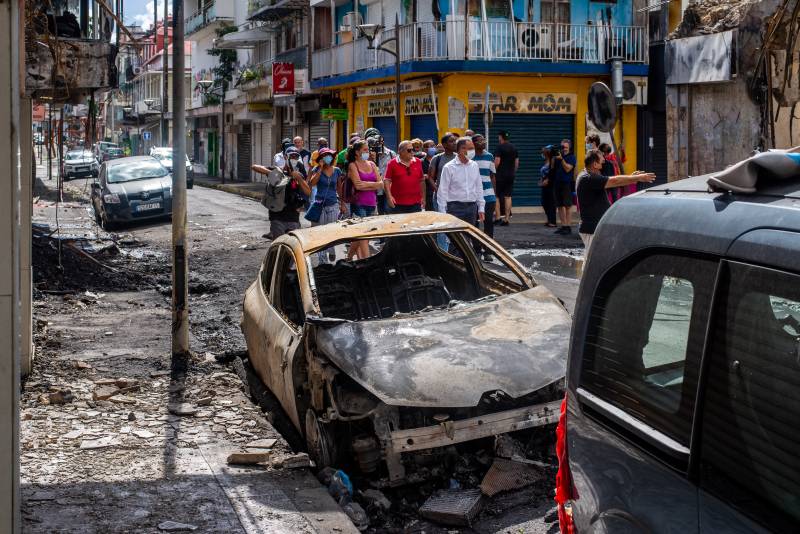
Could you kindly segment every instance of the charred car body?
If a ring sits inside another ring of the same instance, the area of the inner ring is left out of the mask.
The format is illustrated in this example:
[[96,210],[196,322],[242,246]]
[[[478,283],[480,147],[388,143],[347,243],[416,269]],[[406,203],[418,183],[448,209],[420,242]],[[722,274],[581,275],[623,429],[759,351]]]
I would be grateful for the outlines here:
[[[333,465],[352,453],[362,471],[371,474],[386,465],[390,485],[403,484],[408,467],[434,452],[460,443],[557,422],[571,319],[561,302],[544,287],[538,285],[504,249],[471,226],[448,215],[424,212],[345,221],[293,232],[274,241],[244,300],[242,325],[252,365],[306,439],[310,454],[319,466]],[[315,264],[320,257],[329,258],[348,241],[367,238],[378,252],[366,259]],[[477,241],[495,257],[493,262],[482,262],[473,250]]]

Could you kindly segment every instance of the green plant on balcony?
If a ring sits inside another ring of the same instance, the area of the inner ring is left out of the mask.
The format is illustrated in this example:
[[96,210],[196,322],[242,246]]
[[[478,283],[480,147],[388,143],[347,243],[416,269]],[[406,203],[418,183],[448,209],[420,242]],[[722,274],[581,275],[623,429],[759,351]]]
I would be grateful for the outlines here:
[[205,106],[209,106],[220,105],[221,101],[220,97],[214,94],[204,94],[202,98]]
[[[236,70],[237,55],[235,50],[212,48],[207,51],[209,55],[218,57],[218,65],[212,69],[215,78],[222,81],[223,90],[227,90]],[[229,33],[237,31],[237,27],[233,26],[225,26],[216,30],[217,37],[221,37]]]

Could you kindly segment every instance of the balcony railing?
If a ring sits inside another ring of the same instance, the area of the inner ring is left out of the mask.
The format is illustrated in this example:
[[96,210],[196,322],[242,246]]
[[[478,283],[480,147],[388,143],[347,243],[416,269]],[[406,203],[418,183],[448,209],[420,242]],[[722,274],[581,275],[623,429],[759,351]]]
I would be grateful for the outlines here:
[[187,16],[185,20],[185,34],[189,35],[218,20],[228,20],[232,21],[234,16],[233,7],[234,2],[224,1],[218,6],[216,2],[208,3],[193,13]]
[[[648,63],[647,31],[646,27],[577,25],[567,24],[471,21],[468,25],[461,21],[415,23],[400,26],[400,61],[468,60],[531,61],[605,63],[614,57],[628,63]],[[391,54],[367,49],[367,39],[359,39],[315,52],[312,59],[313,79],[392,65],[395,60]],[[381,39],[387,40],[395,36],[396,28],[383,31]]]

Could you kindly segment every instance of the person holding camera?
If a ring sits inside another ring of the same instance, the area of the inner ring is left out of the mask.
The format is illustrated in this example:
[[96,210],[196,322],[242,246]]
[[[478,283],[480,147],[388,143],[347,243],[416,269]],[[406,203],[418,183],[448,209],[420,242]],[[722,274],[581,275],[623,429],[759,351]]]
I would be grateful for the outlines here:
[[542,156],[544,163],[540,170],[540,176],[539,185],[541,188],[541,203],[547,219],[545,226],[553,228],[556,227],[556,212],[554,192],[554,178],[555,170],[553,166],[553,154],[556,149],[552,144],[542,148]]
[[575,168],[577,160],[571,149],[572,142],[567,139],[562,139],[560,146],[560,150],[556,150],[552,161],[552,165],[555,169],[554,176],[554,189],[555,203],[557,210],[561,227],[555,231],[556,234],[565,235],[571,234],[571,209],[573,205],[573,199]]
[[301,160],[299,152],[294,146],[290,146],[285,149],[287,160],[283,168],[277,167],[270,168],[259,165],[252,165],[251,169],[255,172],[266,175],[276,168],[281,170],[290,179],[284,190],[284,196],[281,209],[277,211],[270,209],[268,213],[270,224],[270,232],[262,236],[273,240],[289,232],[300,228],[300,212],[311,194],[311,187],[308,182],[306,172]]
[[576,188],[578,200],[581,210],[581,220],[578,231],[588,256],[594,232],[602,217],[611,205],[608,196],[607,191],[616,187],[621,187],[640,182],[651,183],[655,180],[656,174],[636,171],[631,175],[604,176],[602,172],[605,161],[603,154],[600,150],[594,149],[587,152],[584,162],[586,168],[578,175]]

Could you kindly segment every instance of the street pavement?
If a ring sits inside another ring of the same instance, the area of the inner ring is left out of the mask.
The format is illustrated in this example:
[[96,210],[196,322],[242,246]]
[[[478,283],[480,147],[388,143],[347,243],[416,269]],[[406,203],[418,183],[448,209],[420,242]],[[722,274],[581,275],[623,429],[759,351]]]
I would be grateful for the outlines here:
[[[118,531],[120,524],[148,531],[165,520],[194,524],[200,531],[253,532],[265,531],[348,532],[354,527],[306,469],[289,472],[232,469],[224,463],[225,453],[254,439],[275,438],[274,456],[292,454],[286,438],[292,433],[270,405],[263,417],[255,405],[231,384],[236,375],[218,360],[245,350],[238,324],[243,292],[252,281],[269,243],[261,236],[269,230],[265,210],[247,191],[259,192],[261,184],[228,184],[229,193],[200,178],[188,193],[188,218],[190,241],[190,312],[192,349],[198,354],[185,376],[177,375],[169,358],[168,263],[172,225],[162,220],[133,226],[116,236],[128,260],[116,271],[149,269],[148,283],[129,291],[100,293],[94,286],[89,299],[77,295],[38,293],[34,319],[47,325],[39,331],[35,369],[22,396],[23,431],[22,473],[26,531],[44,532],[87,525],[95,531]],[[504,245],[572,310],[583,257],[577,236],[555,237],[537,213],[518,213],[510,226],[497,228],[496,239]],[[554,532],[553,505],[519,502],[504,514],[488,517],[475,525],[473,532]],[[58,205],[58,222],[63,233],[101,239],[108,235],[97,227],[85,198],[92,180],[75,180],[65,184],[65,202]],[[122,375],[142,383],[140,392],[125,394],[137,403],[133,406],[92,400],[96,380]],[[54,182],[39,181],[33,220],[56,227]],[[205,418],[176,416],[165,409],[170,402],[194,402],[209,390],[216,392]],[[77,401],[61,406],[42,406],[39,395],[55,387],[71,389]],[[89,439],[111,438],[118,445],[82,451],[81,440],[64,438],[80,430]],[[155,436],[143,441],[132,438],[130,432],[143,424]],[[90,508],[86,493],[106,499],[95,509]],[[62,525],[53,521],[62,515],[67,506],[71,519]],[[140,414],[135,422],[126,422],[129,413]],[[190,512],[203,501],[203,513]],[[173,496],[194,494],[182,502]]]

